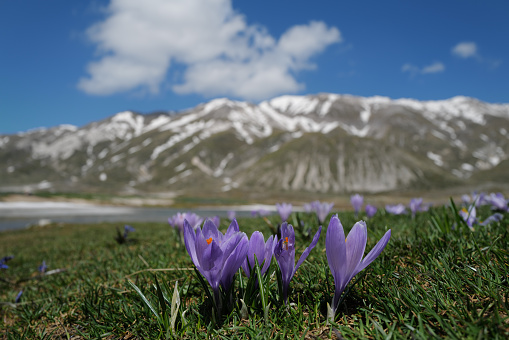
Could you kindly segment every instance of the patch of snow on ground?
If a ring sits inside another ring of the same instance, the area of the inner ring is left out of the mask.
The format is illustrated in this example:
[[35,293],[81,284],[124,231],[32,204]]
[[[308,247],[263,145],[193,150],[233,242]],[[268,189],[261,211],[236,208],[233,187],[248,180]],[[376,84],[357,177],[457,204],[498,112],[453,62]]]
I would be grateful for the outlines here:
[[461,169],[465,171],[474,171],[475,167],[472,165],[467,163],[463,163],[461,166]]
[[342,123],[339,123],[339,126],[345,130],[345,131],[351,135],[357,136],[362,138],[367,136],[370,129],[370,126],[368,125],[364,126],[362,129],[358,129],[357,127]]
[[331,122],[324,125],[321,131],[324,134],[326,134],[333,130],[339,126],[339,123],[337,122]]
[[231,124],[229,123],[220,122],[216,122],[212,119],[212,124],[206,129],[203,130],[198,136],[199,138],[203,140],[208,138],[213,135],[216,134],[229,130],[231,128]]
[[291,135],[292,138],[297,139],[303,136],[303,132],[301,131],[294,131],[296,132],[292,132]]
[[141,115],[136,115],[129,111],[125,111],[117,114],[112,118],[112,122],[124,122],[128,124],[134,131],[134,136],[139,136],[142,132],[144,125],[144,117]]
[[278,150],[279,150],[281,145],[276,144],[276,145],[271,146],[267,151],[269,152],[267,153],[272,153],[277,151]]
[[0,138],[0,147],[2,147],[6,145],[10,140],[11,139],[7,136]]
[[115,163],[120,160],[124,158],[125,156],[125,154],[118,154],[114,156],[111,159],[111,163]]
[[191,175],[192,174],[192,170],[189,169],[169,179],[168,182],[169,184],[173,184],[182,179]]
[[321,107],[319,113],[320,116],[324,116],[328,113],[333,102],[329,100],[329,101],[324,102]]
[[213,176],[213,170],[201,161],[199,157],[195,156],[194,156],[191,161],[192,165],[194,165],[204,173],[210,176]]
[[179,172],[185,169],[186,167],[186,163],[184,163],[186,162],[182,163],[174,168],[175,171],[178,172]]
[[8,166],[7,168],[7,172],[9,173],[13,173],[15,171],[15,167],[11,165],[12,166]]
[[233,102],[226,98],[217,98],[219,99],[215,99],[204,105],[203,110],[203,112],[207,114],[213,111],[218,109],[223,106],[232,106],[230,105],[234,103]]
[[184,140],[201,131],[209,129],[215,123],[212,121],[196,121],[198,122],[189,123],[179,129],[175,129],[180,132],[170,137],[166,143],[157,146],[153,151],[151,155],[151,160],[155,160],[164,151],[169,149],[178,143]]
[[441,156],[430,151],[427,152],[427,157],[434,162],[437,166],[442,167],[444,164]]
[[158,131],[166,131],[171,130],[175,132],[177,132],[184,127],[187,127],[192,122],[204,116],[203,112],[199,113],[191,113],[180,116],[178,118],[171,121],[166,124],[161,126]]
[[480,159],[475,165],[482,170],[489,169],[499,164],[501,161],[506,159],[507,157],[503,149],[495,144],[490,144],[476,150],[472,153],[473,157]]
[[171,121],[171,117],[164,115],[160,115],[152,120],[150,123],[143,128],[143,133],[156,129],[164,125],[169,123]]
[[445,135],[438,131],[434,130],[433,131],[432,129],[431,134],[434,136],[442,140],[447,140],[447,137]]
[[225,169],[228,163],[234,156],[234,154],[230,152],[226,156],[220,163],[218,167],[214,170],[213,175],[215,177],[219,177],[224,173],[224,169]]
[[254,142],[250,135],[249,134],[244,128],[243,124],[241,122],[235,121],[232,125],[235,130],[240,136],[240,138],[238,139],[244,140],[247,144],[251,144]]
[[500,128],[499,132],[501,132],[499,133],[505,136],[507,136],[508,133],[506,129],[504,128]]
[[103,182],[107,180],[107,174],[105,173],[101,173],[99,176],[99,180]]
[[128,148],[128,154],[132,154],[142,149],[142,146],[141,145],[137,145],[133,147],[132,146],[129,150]]
[[315,110],[320,101],[316,98],[311,98],[304,96],[297,96],[285,95],[273,99],[269,101],[271,107],[275,108],[281,112],[286,112],[294,114],[306,114],[310,113]]
[[452,169],[451,172],[454,176],[461,178],[463,178],[467,177],[464,173],[456,169]]
[[459,120],[458,120],[455,122],[458,127],[462,130],[464,131],[467,128],[465,123],[463,121]]
[[480,134],[480,136],[479,136],[481,140],[485,142],[489,142],[489,138],[488,136],[484,134]]
[[108,153],[108,149],[106,148],[104,149],[98,154],[98,158],[101,159],[103,159]]
[[369,120],[371,116],[371,108],[369,104],[365,104],[363,105],[363,109],[360,113],[360,117],[363,123],[366,124]]
[[54,142],[50,144],[44,143],[32,143],[32,157],[38,159],[48,157],[55,159],[59,158],[63,160],[67,159],[73,155],[75,151],[81,148],[83,143],[81,139],[75,134],[71,134],[58,139]]
[[37,188],[41,190],[43,190],[48,189],[52,187],[52,185],[49,181],[45,180],[42,181],[37,184]]

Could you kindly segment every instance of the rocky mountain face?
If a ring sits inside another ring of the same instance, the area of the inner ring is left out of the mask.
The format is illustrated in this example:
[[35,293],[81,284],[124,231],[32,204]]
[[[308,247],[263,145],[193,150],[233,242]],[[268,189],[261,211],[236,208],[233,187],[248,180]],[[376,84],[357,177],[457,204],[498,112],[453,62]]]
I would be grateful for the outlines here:
[[455,97],[448,100],[422,102],[409,99],[392,100],[384,97],[367,98],[333,94],[320,94],[305,96],[281,96],[257,105],[225,99],[217,99],[177,114],[162,113],[143,115],[127,111],[83,127],[65,125],[0,136],[0,189],[4,191],[41,190],[128,193],[163,192],[212,194],[233,192],[268,193],[283,192],[346,193],[357,192],[372,193],[414,189],[430,189],[478,183],[485,181],[507,183],[509,164],[509,104],[489,104],[467,97]]

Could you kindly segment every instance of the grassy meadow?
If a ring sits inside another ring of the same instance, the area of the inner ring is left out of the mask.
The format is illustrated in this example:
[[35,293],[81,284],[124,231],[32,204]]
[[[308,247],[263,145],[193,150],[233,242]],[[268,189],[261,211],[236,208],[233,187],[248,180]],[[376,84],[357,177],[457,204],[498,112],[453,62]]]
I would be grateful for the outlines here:
[[[509,339],[509,214],[505,213],[503,220],[471,230],[458,215],[454,204],[418,213],[414,219],[409,215],[389,215],[381,208],[374,217],[368,219],[361,213],[357,220],[352,212],[336,211],[347,233],[359,219],[367,220],[368,234],[367,253],[389,228],[393,234],[384,251],[371,265],[357,275],[348,286],[333,323],[326,320],[326,308],[334,293],[334,281],[329,269],[325,252],[325,237],[330,214],[325,223],[318,243],[290,282],[289,305],[282,303],[278,289],[277,264],[274,258],[259,290],[251,289],[243,273],[236,273],[232,298],[220,317],[214,316],[210,292],[203,287],[179,234],[164,221],[160,223],[132,223],[136,231],[129,234],[128,242],[121,244],[115,240],[117,227],[122,231],[125,224],[119,223],[85,225],[55,224],[23,230],[0,232],[0,257],[13,255],[6,269],[0,269],[0,337],[6,339],[163,339],[167,338],[184,339],[427,339],[439,338],[460,339]],[[296,261],[319,227],[315,214],[293,213],[288,220],[296,229]],[[239,228],[249,236],[256,230],[263,232],[265,239],[275,231],[280,220],[279,215],[265,217],[238,218]],[[172,312],[172,299],[177,281],[180,307]],[[484,218],[491,214],[489,206],[482,206],[476,214]],[[228,228],[229,220],[222,218],[220,228],[223,232]],[[47,266],[44,276],[37,270],[43,260]],[[173,328],[169,322],[172,314],[175,318]],[[21,290],[19,301],[14,303]]]

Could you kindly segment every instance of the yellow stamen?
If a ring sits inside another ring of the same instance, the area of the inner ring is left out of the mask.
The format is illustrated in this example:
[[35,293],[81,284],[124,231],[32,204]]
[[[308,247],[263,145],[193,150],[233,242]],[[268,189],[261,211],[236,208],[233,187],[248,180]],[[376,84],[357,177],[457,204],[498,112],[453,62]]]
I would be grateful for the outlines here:
[[213,240],[212,237],[206,240],[207,244],[210,244],[212,241]]
[[288,246],[289,240],[288,242],[288,237],[285,237],[285,241],[283,243],[283,248],[284,250],[288,250]]

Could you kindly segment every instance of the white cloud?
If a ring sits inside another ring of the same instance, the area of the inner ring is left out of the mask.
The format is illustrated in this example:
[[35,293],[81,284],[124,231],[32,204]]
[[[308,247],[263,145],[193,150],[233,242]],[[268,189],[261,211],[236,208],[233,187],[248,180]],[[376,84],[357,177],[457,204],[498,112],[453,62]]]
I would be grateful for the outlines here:
[[142,88],[157,94],[169,71],[177,63],[184,66],[181,83],[172,86],[176,93],[196,93],[208,96],[227,95],[255,100],[267,98],[278,94],[298,91],[305,86],[293,77],[296,71],[315,68],[309,58],[322,52],[328,45],[342,41],[340,31],[321,22],[313,21],[308,24],[290,27],[279,39],[272,37],[265,28],[257,25],[248,25],[244,16],[234,11],[230,0],[112,0],[108,8],[108,18],[88,28],[87,34],[91,41],[96,44],[100,58],[87,66],[88,76],[80,79],[78,87],[86,93],[98,95],[105,95]]
[[437,73],[443,72],[445,69],[445,67],[443,63],[439,62],[434,62],[433,64],[423,67],[423,69],[421,71],[422,74]]
[[451,50],[453,54],[462,58],[466,58],[473,57],[477,56],[477,47],[476,43],[472,42],[463,42],[459,43],[455,46]]
[[418,74],[427,74],[444,72],[445,70],[445,65],[441,62],[437,61],[427,66],[425,66],[421,68],[409,63],[404,64],[401,69],[402,72],[407,72],[414,76]]

